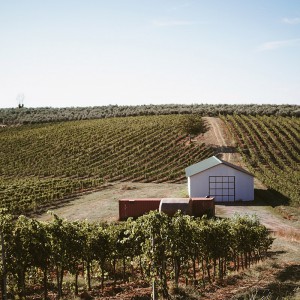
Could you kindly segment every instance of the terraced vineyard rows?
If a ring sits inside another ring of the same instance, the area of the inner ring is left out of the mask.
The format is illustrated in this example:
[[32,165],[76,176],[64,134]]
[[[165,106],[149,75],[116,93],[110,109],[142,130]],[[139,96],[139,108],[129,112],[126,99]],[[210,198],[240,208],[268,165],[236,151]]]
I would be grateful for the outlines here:
[[292,204],[296,205],[300,205],[300,118],[294,118],[285,117],[255,116],[235,115],[233,116],[227,116],[223,118],[236,140],[238,144],[239,149],[250,169],[266,186],[279,192],[290,199]]
[[37,210],[89,189],[94,189],[109,181],[125,180],[148,182],[175,182],[184,179],[184,168],[189,165],[212,155],[214,151],[203,144],[186,144],[185,135],[180,133],[178,128],[183,116],[175,115],[167,116],[115,118],[86,121],[79,121],[42,125],[35,125],[0,129],[0,153],[1,157],[0,166],[0,199],[2,207],[6,207],[13,213],[23,213]]

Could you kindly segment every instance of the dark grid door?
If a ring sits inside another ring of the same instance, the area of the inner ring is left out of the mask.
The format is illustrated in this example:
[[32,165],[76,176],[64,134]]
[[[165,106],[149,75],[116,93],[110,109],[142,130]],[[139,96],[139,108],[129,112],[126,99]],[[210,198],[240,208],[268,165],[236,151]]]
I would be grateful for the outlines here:
[[209,179],[209,190],[210,196],[215,198],[215,201],[220,201],[224,202],[235,201],[235,176],[210,176]]

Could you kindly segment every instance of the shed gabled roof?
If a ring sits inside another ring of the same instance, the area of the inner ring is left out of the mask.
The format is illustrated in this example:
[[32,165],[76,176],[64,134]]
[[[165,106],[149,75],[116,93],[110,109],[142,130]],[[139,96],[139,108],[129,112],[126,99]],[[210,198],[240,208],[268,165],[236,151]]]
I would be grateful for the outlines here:
[[210,157],[202,161],[190,166],[185,169],[186,175],[186,177],[189,177],[221,164],[223,164],[230,167],[247,174],[253,176],[253,175],[244,169],[240,167],[220,159],[215,156]]

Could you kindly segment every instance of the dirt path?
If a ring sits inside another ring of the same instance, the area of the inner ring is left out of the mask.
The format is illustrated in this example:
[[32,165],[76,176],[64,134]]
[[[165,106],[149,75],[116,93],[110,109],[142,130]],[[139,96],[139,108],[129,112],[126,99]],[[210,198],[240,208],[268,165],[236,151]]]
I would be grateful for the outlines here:
[[249,214],[250,215],[255,214],[262,224],[263,224],[272,231],[272,235],[275,239],[269,253],[271,257],[257,266],[253,266],[244,276],[237,276],[238,280],[231,284],[220,287],[205,295],[204,299],[228,300],[239,299],[300,299],[300,218],[291,220],[287,220],[277,213],[276,209],[269,206],[227,206],[218,204],[216,207],[216,214],[220,217],[230,217],[237,213],[241,215]]
[[[249,171],[242,158],[236,148],[236,144],[223,121],[219,118],[213,117],[202,117],[207,123],[209,130],[205,133],[198,137],[198,141],[203,142],[208,145],[212,146],[216,151],[216,155],[222,159],[236,165],[241,167]],[[264,189],[265,191],[266,187],[255,177],[255,188]]]
[[211,129],[210,132],[210,134],[212,130],[214,137],[217,146],[219,147],[222,154],[222,159],[226,160],[226,161],[230,162],[230,153],[227,153],[225,149],[228,147],[228,142],[225,141],[224,137],[224,133],[222,121],[218,118],[211,117],[207,117],[206,120],[209,124]]
[[244,215],[256,215],[261,223],[265,225],[269,229],[274,232],[281,232],[283,231],[287,233],[292,231],[296,233],[300,236],[300,221],[297,219],[292,220],[288,220],[284,219],[281,215],[277,213],[275,209],[270,206],[253,206],[255,205],[245,206],[244,205],[238,206],[236,205],[232,206],[217,204],[216,207],[216,215],[220,217],[227,217],[225,218],[231,217],[235,214]]
[[242,160],[240,155],[237,152],[235,148],[235,142],[228,131],[225,124],[220,118],[212,117],[206,117],[202,118],[207,122],[209,129],[201,138],[201,141],[211,146],[216,149],[217,154],[220,158],[224,160],[240,166],[245,167]]

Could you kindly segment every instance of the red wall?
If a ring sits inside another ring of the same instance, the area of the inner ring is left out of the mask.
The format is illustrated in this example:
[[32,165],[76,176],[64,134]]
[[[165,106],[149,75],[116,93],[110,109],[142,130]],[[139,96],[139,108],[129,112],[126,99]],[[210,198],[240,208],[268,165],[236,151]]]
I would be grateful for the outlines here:
[[206,216],[211,217],[215,215],[215,211],[214,198],[192,198],[192,215],[196,217],[201,217],[204,215],[208,215]]
[[[144,198],[142,199],[123,199],[119,200],[119,220],[125,220],[130,217],[136,218],[153,210],[158,210],[160,204],[161,198]],[[206,214],[210,217],[215,215],[214,198],[192,198],[192,215],[196,217],[200,217]]]
[[144,198],[142,199],[123,199],[119,200],[119,219],[121,220],[125,220],[130,217],[136,218],[151,211],[152,210],[158,210],[161,199],[159,198]]

